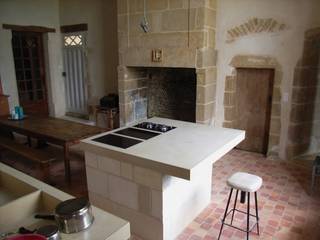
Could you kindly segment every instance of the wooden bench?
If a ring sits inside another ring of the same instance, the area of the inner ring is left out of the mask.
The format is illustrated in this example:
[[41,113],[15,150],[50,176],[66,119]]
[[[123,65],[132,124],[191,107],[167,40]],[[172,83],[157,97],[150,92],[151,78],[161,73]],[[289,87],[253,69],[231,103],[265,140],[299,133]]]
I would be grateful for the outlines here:
[[21,144],[17,143],[10,139],[5,137],[0,136],[0,147],[6,149],[22,156],[38,164],[38,166],[42,174],[43,180],[45,181],[49,181],[50,172],[49,171],[50,164],[55,158],[50,154]]

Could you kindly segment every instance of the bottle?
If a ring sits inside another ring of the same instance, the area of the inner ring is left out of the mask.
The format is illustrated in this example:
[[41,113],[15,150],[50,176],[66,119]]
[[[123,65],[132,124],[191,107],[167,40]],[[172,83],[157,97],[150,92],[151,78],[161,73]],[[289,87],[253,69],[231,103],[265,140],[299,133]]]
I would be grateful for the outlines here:
[[11,119],[15,119],[15,110],[12,110],[11,113]]
[[24,117],[24,112],[22,107],[20,105],[19,110],[19,119],[23,119]]
[[20,113],[19,106],[15,106],[15,118],[13,119],[20,119]]

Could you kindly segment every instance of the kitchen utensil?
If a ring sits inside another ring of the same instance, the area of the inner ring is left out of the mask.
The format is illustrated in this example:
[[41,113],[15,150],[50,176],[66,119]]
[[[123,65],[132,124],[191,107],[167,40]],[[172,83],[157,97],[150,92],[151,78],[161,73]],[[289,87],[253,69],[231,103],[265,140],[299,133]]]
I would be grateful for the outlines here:
[[40,227],[36,232],[36,233],[46,237],[47,240],[61,240],[60,235],[58,227],[55,225],[47,225]]
[[35,215],[35,218],[38,218],[50,220],[55,220],[57,224],[60,231],[66,233],[74,233],[79,232],[89,227],[93,223],[94,217],[92,213],[91,203],[85,198],[73,198],[75,199],[70,199],[62,202],[57,205],[55,209],[54,215],[47,215],[39,214]]
[[7,240],[9,236],[14,236],[12,235],[16,236],[18,234],[31,234],[35,233],[36,229],[35,230],[31,230],[24,228],[26,227],[21,227],[15,232],[6,232],[0,233],[0,240]]
[[144,15],[140,23],[140,26],[145,33],[148,33],[149,31],[149,24],[147,19],[146,8],[146,0],[144,0]]
[[23,235],[18,235],[10,237],[9,237],[5,240],[47,240],[44,236],[37,234],[21,234]]

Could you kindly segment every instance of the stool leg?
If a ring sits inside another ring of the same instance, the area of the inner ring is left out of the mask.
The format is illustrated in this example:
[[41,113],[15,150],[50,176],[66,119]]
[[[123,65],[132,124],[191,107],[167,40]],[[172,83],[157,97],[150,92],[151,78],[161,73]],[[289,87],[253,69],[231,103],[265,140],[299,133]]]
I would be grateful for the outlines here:
[[259,221],[258,208],[257,193],[256,191],[255,193],[255,202],[256,214],[257,228],[257,233],[259,236]]
[[250,215],[250,192],[248,192],[247,207],[247,240],[249,240],[249,229]]
[[232,225],[234,217],[234,215],[236,207],[238,194],[239,190],[237,190],[236,193],[236,195],[234,203],[232,216],[231,221],[231,225]]
[[231,188],[227,204],[223,219],[222,218],[222,222],[219,234],[218,239],[219,240],[222,232],[225,220],[228,210],[232,194],[233,190],[233,188]]

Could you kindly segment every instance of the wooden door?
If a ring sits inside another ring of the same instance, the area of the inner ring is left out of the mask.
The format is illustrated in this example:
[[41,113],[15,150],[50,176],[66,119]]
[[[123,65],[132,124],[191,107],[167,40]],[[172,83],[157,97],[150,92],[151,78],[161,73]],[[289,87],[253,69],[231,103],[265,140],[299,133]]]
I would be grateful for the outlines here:
[[10,96],[5,95],[3,92],[1,80],[1,76],[0,79],[0,116],[5,116],[9,115],[9,111],[8,98]]
[[237,69],[236,92],[236,107],[235,111],[236,115],[236,128],[241,129],[246,131],[246,138],[242,143],[238,145],[238,149],[266,154],[267,153],[269,129],[270,125],[271,108],[274,70],[270,69],[250,69],[243,68]]
[[25,112],[30,114],[48,115],[47,91],[45,79],[45,72],[43,52],[43,46],[42,33],[32,32],[24,32],[12,31],[12,43],[16,75],[19,98],[20,104],[24,109]]

